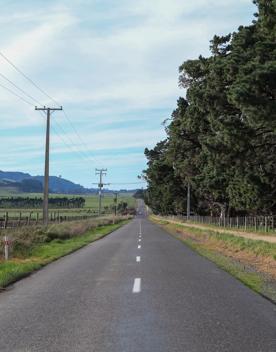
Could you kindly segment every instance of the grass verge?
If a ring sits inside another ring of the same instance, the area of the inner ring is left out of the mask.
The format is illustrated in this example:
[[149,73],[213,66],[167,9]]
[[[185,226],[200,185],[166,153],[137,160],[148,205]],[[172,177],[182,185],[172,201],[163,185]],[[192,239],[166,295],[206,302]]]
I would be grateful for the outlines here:
[[276,244],[260,241],[252,240],[227,234],[223,234],[209,229],[203,230],[171,223],[152,217],[151,220],[160,225],[172,235],[183,242],[192,249],[201,255],[207,258],[213,262],[219,267],[231,274],[250,288],[268,298],[272,301],[276,303]]
[[19,279],[24,277],[36,270],[57,259],[75,251],[94,241],[99,239],[116,230],[128,222],[130,220],[122,220],[115,224],[110,224],[96,227],[89,230],[82,235],[64,239],[54,239],[50,242],[33,245],[26,255],[24,257],[14,258],[6,262],[0,262],[0,289],[3,288]]

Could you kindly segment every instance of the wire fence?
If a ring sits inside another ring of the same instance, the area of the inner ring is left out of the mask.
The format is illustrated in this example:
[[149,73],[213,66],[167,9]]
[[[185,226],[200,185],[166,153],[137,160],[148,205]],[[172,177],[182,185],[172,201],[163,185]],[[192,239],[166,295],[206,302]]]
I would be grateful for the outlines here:
[[[42,225],[43,223],[43,212],[36,212],[32,211],[28,212],[6,212],[0,213],[0,229],[14,228],[23,226]],[[49,212],[48,223],[60,223],[66,221],[86,220],[89,219],[94,218],[99,216],[97,211],[75,212],[66,212],[55,211]],[[112,212],[102,212],[102,215],[106,215]]]
[[183,222],[192,222],[196,223],[216,226],[225,228],[234,229],[251,232],[276,232],[276,216],[272,215],[268,216],[249,216],[239,217],[241,216],[233,217],[224,217],[202,216],[196,215],[190,216],[188,220],[186,216],[177,216],[173,216],[169,218],[179,220]]

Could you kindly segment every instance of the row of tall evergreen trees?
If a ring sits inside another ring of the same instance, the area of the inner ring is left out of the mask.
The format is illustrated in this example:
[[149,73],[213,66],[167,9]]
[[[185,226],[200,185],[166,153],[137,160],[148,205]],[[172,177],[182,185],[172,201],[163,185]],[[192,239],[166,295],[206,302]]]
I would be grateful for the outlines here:
[[214,36],[211,42],[211,56],[207,58],[201,56],[197,59],[184,62],[179,69],[180,75],[179,80],[180,86],[186,89],[186,98],[179,98],[175,109],[166,125],[167,138],[156,145],[152,150],[146,149],[145,154],[148,160],[148,167],[143,174],[148,183],[148,189],[146,193],[146,201],[155,212],[166,214],[186,213],[186,185],[190,182],[192,193],[192,211],[201,214],[219,214],[224,213],[229,215],[263,213],[276,213],[276,105],[275,101],[276,91],[276,0],[255,0],[258,10],[251,25],[247,26],[240,26],[236,32],[223,36]]

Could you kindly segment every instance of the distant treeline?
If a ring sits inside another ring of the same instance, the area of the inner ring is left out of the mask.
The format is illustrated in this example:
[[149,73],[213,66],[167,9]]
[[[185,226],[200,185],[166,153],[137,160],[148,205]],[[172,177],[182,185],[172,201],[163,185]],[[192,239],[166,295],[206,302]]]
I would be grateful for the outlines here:
[[258,7],[254,22],[248,26],[240,26],[236,32],[222,36],[214,36],[211,42],[211,56],[185,61],[179,68],[179,85],[186,90],[186,96],[178,99],[176,107],[169,119],[165,123],[167,136],[152,149],[146,149],[145,154],[148,160],[148,166],[143,175],[149,184],[145,199],[154,212],[165,214],[186,214],[186,204],[187,184],[191,189],[191,202],[192,212],[203,215],[226,215],[231,216],[251,214],[276,214],[276,44],[276,1],[253,0]]
[[[43,203],[43,198],[17,197],[8,197],[0,199],[0,208],[41,208]],[[83,208],[85,204],[85,198],[81,197],[75,197],[71,198],[63,197],[56,197],[54,198],[49,198],[49,206],[53,208]]]

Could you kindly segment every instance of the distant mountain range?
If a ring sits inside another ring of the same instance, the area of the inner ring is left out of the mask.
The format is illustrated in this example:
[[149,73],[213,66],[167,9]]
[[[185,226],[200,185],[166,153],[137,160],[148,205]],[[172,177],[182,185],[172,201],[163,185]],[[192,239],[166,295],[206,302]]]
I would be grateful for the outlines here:
[[[11,186],[18,187],[19,191],[32,192],[41,192],[43,188],[44,176],[31,176],[30,174],[21,172],[6,172],[0,170],[0,186],[4,187],[5,185],[10,187]],[[96,193],[98,189],[88,189],[78,184],[72,182],[63,178],[54,176],[49,176],[49,187],[51,193],[78,194],[91,193]]]
[[[30,174],[21,172],[0,171],[0,188],[6,188],[11,187],[15,188],[20,192],[42,192],[43,188],[44,176],[31,176]],[[98,188],[86,188],[80,185],[65,179],[61,177],[53,176],[49,176],[49,187],[51,193],[72,194],[94,194],[98,192]],[[133,191],[127,190],[120,190],[120,192],[131,192]],[[110,190],[104,190],[108,193],[114,191]],[[134,193],[137,190],[133,190]]]

